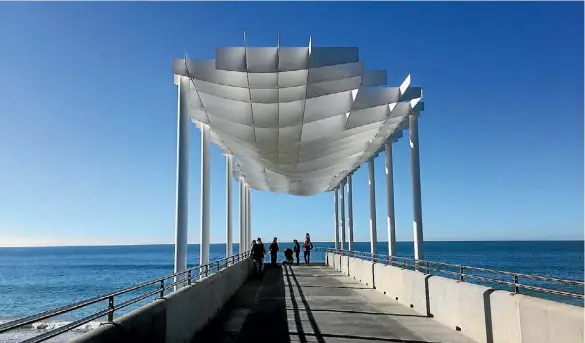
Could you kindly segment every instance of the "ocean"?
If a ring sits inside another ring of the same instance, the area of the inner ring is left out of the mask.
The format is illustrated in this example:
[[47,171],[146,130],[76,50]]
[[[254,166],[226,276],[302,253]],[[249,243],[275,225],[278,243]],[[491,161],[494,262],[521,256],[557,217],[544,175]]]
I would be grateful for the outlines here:
[[[0,248],[0,323],[48,310],[156,278],[173,272],[174,245],[151,245],[145,246],[48,247],[18,248]],[[545,241],[517,242],[424,242],[425,260],[435,261],[530,274],[534,274],[569,279],[584,280],[584,241]],[[22,329],[0,335],[0,342],[8,343],[17,342],[106,308],[107,302],[60,316],[50,321],[41,322]],[[64,336],[52,339],[48,342],[62,342],[74,335],[87,331],[99,325],[99,320],[85,325]],[[413,242],[397,242],[397,256],[413,257]],[[210,260],[222,259],[225,254],[225,244],[212,244],[210,248]],[[199,245],[188,245],[188,263],[190,267],[198,265]],[[357,242],[354,250],[370,252],[370,242]],[[314,251],[311,259],[316,262],[324,262],[324,252]],[[381,242],[376,246],[379,253],[388,254],[387,243]],[[147,299],[120,312],[125,313],[151,300]],[[333,247],[333,242],[313,244],[317,247]],[[280,243],[282,251],[293,243]],[[583,306],[582,301],[572,300],[574,304]],[[235,253],[238,248],[236,243],[233,248]],[[120,300],[129,299],[130,295]]]

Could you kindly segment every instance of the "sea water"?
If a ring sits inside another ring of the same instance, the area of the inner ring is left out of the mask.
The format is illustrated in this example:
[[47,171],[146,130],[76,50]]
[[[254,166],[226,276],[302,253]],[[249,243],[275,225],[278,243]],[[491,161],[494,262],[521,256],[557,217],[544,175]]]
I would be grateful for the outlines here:
[[[56,308],[172,273],[175,249],[172,245],[152,245],[148,246],[55,247],[15,248],[0,248],[0,323]],[[567,279],[583,280],[584,266],[584,241],[541,241],[537,242],[424,242],[425,260],[473,266],[522,273],[557,277]],[[107,307],[107,301],[5,334],[0,334],[0,342],[17,342],[84,317]],[[99,325],[100,319],[89,323],[65,335],[54,338],[49,342],[63,342],[72,336],[91,330]],[[397,256],[413,257],[413,242],[397,242]],[[212,244],[210,248],[210,261],[218,260],[225,256],[225,244]],[[188,245],[188,266],[198,265],[199,245]],[[117,316],[153,300],[155,296],[116,312]],[[370,242],[355,242],[355,250],[370,252]],[[324,252],[314,251],[311,256],[314,262],[324,262]],[[384,241],[377,244],[377,253],[388,254],[388,245]],[[115,299],[118,303],[145,292],[140,291]],[[313,243],[317,247],[333,247],[333,243]],[[281,252],[293,244],[280,242]],[[582,307],[582,301],[572,301]],[[235,244],[232,250],[237,251],[239,245]],[[283,261],[283,256],[279,256],[279,261]],[[149,288],[154,290],[158,285]]]

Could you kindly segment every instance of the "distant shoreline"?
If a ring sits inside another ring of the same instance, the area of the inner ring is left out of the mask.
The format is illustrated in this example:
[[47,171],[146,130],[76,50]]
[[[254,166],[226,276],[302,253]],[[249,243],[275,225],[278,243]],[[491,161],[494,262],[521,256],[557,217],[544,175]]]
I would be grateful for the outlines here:
[[[112,244],[80,245],[44,245],[22,246],[4,246],[0,245],[0,249],[3,248],[45,248],[78,247],[129,247],[152,246],[171,246],[175,243],[153,243],[151,244]],[[585,244],[585,239],[562,239],[556,240],[534,239],[530,240],[443,240],[427,240],[424,242],[439,243],[461,243],[465,242],[474,243],[507,243],[530,242],[581,242]],[[323,244],[331,244],[335,242],[331,241],[313,241],[314,243]],[[397,243],[413,243],[413,241],[397,241]],[[222,243],[209,243],[212,245],[226,245],[223,241]],[[369,243],[369,241],[356,241],[353,243]],[[199,243],[188,243],[188,245],[199,245]],[[378,241],[378,244],[383,243],[389,243],[386,241]],[[281,242],[288,243],[292,243],[290,242],[281,240]],[[238,244],[236,241],[234,244]]]

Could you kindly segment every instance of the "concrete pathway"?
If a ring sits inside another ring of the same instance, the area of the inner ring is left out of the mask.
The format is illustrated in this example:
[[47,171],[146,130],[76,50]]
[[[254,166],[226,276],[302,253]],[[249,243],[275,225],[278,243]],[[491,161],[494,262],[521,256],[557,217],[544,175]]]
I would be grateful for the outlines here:
[[292,266],[268,268],[262,278],[248,281],[213,321],[194,338],[193,342],[199,343],[206,342],[228,343],[245,342],[269,343],[288,342],[348,343],[377,342],[416,343],[428,342],[441,343],[465,343],[474,342],[461,334],[394,301],[375,290],[369,289],[351,278],[323,265],[309,266]]

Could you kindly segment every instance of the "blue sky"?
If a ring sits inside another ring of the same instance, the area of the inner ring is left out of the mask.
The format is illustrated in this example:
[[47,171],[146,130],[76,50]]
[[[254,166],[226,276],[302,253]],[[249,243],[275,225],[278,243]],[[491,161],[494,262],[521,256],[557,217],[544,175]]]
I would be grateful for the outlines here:
[[[279,31],[282,45],[305,47],[311,34],[314,46],[359,46],[362,59],[370,69],[387,68],[389,84],[398,86],[408,73],[425,91],[426,110],[419,122],[424,231],[427,240],[581,239],[583,235],[583,3],[256,3],[1,3],[0,12],[0,245],[171,243],[174,239],[176,93],[169,61],[187,52],[191,58],[212,58],[216,46],[242,46],[242,31],[246,28],[249,46],[274,46]],[[254,235],[274,236],[286,241],[310,231],[316,240],[333,240],[333,202],[331,193],[308,197],[252,192]],[[404,138],[394,145],[397,239],[412,240],[412,206],[408,144]],[[225,241],[225,162],[217,147],[212,147],[211,170],[211,242]],[[191,137],[189,241],[199,242],[199,131],[193,128]],[[356,240],[369,240],[367,168],[360,168],[354,177],[354,216]],[[376,160],[378,239],[386,240],[386,210],[383,156]]]

